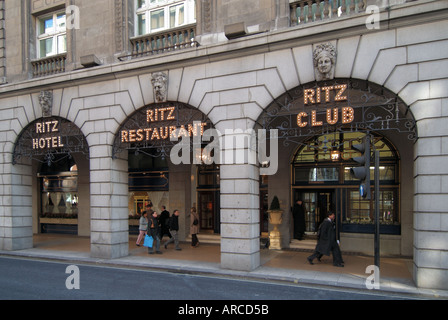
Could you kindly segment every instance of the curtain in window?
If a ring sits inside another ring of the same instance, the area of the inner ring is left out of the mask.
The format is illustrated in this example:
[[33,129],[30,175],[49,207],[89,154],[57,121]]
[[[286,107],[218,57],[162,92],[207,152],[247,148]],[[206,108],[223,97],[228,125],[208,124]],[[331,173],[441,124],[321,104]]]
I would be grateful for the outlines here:
[[159,10],[151,12],[150,17],[151,15],[151,30],[162,28],[164,27],[164,10],[162,9],[163,10]]

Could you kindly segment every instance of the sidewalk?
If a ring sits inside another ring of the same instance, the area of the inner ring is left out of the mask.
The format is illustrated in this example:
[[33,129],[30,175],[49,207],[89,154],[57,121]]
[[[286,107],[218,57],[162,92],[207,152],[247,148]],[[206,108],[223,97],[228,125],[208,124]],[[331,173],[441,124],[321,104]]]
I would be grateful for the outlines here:
[[249,279],[262,279],[287,282],[306,285],[359,289],[373,294],[380,291],[405,295],[409,294],[431,299],[448,299],[448,291],[417,288],[412,279],[412,259],[382,257],[380,261],[381,278],[379,290],[367,290],[365,283],[367,278],[372,273],[366,273],[366,267],[373,264],[373,257],[349,254],[343,254],[345,265],[344,269],[332,266],[332,258],[324,256],[319,264],[316,260],[314,265],[310,265],[306,259],[310,252],[295,250],[278,250],[260,249],[261,266],[250,272],[229,270],[220,268],[220,246],[216,244],[203,243],[197,248],[192,248],[187,242],[181,243],[182,251],[175,251],[172,243],[166,251],[162,245],[167,238],[163,238],[161,247],[162,255],[148,255],[147,248],[135,246],[136,237],[131,235],[129,239],[129,256],[109,260],[90,257],[90,238],[64,235],[41,235],[34,235],[34,248],[25,250],[13,251],[0,251],[0,255],[33,258],[38,258],[61,261],[73,264],[79,263],[123,267],[150,268],[155,270],[234,277]]

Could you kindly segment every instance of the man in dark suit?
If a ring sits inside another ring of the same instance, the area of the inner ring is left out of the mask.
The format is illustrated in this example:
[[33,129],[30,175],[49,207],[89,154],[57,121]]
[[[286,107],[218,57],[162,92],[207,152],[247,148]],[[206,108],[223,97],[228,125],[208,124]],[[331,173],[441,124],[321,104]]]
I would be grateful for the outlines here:
[[339,267],[344,267],[340,249],[336,239],[336,231],[333,222],[335,218],[335,214],[330,211],[327,216],[327,217],[322,223],[319,228],[318,235],[318,242],[315,249],[315,252],[310,256],[307,259],[310,264],[314,264],[313,263],[314,258],[319,258],[323,255],[330,256],[330,252],[333,256],[333,265]]
[[305,233],[306,226],[305,225],[305,209],[303,204],[301,200],[297,200],[293,207],[294,232],[294,238],[302,241]]

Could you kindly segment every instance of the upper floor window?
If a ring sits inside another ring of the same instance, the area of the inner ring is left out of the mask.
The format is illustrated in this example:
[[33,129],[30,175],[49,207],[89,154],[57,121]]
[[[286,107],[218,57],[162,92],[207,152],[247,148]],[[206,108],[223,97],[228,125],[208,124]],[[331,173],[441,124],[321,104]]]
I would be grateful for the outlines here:
[[196,22],[195,0],[136,0],[136,34],[137,36],[173,28],[179,27],[183,25],[191,24]]
[[59,12],[57,13],[51,13],[47,15],[43,16],[37,18],[37,46],[38,58],[42,58],[67,52],[66,29],[66,14],[63,12]]

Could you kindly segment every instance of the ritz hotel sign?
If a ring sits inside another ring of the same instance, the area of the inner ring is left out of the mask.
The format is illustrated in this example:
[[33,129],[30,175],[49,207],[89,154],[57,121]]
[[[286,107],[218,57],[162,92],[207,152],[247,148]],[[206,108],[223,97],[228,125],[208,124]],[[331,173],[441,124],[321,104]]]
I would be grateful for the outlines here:
[[55,134],[57,135],[37,138],[33,138],[32,141],[33,150],[40,149],[47,149],[65,147],[61,140],[61,136],[58,135],[59,131],[59,120],[50,120],[52,121],[36,122],[35,127],[36,134],[42,135],[43,134],[47,135],[48,134]]

